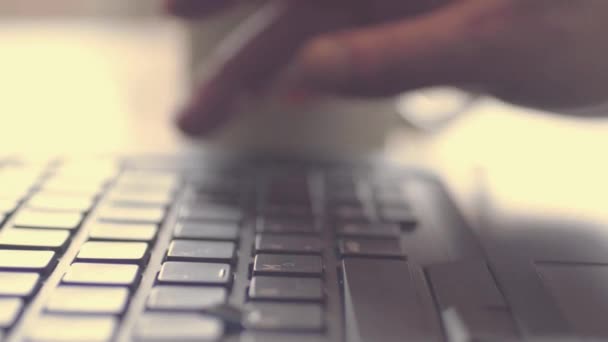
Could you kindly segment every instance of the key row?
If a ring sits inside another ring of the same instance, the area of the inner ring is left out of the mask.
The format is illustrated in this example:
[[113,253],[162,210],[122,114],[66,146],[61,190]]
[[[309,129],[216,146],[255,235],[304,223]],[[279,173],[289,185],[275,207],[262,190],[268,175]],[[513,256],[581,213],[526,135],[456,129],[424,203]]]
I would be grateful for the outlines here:
[[[267,342],[278,341],[285,341],[280,339],[281,335],[277,335],[263,332],[289,332],[312,333],[319,332],[324,329],[324,315],[321,306],[314,304],[283,304],[255,303],[246,306],[242,323],[246,330],[240,341],[263,341]],[[169,340],[173,341],[192,340],[216,341],[224,334],[224,324],[216,318],[203,314],[190,313],[186,312],[178,313],[148,312],[141,316],[135,326],[133,333],[135,340]],[[312,341],[318,341],[313,339],[316,335],[308,335]]]

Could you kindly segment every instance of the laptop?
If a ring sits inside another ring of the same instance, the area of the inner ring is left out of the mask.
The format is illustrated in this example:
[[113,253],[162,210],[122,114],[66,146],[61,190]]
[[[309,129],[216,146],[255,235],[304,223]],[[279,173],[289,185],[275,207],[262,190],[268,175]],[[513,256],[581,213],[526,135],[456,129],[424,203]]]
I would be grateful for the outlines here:
[[[580,240],[566,235],[533,236],[534,229],[475,231],[467,225],[439,181],[433,175],[380,161],[288,160],[247,156],[203,155],[155,156],[52,161],[32,164],[16,159],[4,159],[0,165],[2,228],[0,232],[0,327],[5,341],[354,341],[513,341],[542,338],[546,340],[606,337],[606,269],[601,240],[582,245],[569,245]],[[533,251],[536,237],[548,243],[554,250]],[[531,258],[531,253],[544,254],[546,259]]]
[[174,155],[134,155],[111,157],[57,158],[37,162],[24,157],[0,157],[0,341],[206,341],[251,342],[538,341],[608,340],[608,283],[606,233],[602,226],[581,226],[557,216],[549,224],[533,219],[498,216],[482,197],[480,226],[472,226],[465,220],[439,178],[427,171],[397,165],[372,157],[342,160],[338,158],[284,158],[253,154],[234,154],[193,151]]

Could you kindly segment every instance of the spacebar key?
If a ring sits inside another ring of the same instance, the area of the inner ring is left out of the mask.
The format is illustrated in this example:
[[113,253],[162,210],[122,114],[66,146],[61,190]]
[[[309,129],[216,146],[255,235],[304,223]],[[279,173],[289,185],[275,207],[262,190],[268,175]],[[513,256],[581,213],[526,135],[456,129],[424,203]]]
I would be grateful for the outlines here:
[[342,271],[344,291],[345,331],[347,341],[358,342],[400,342],[408,340],[434,340],[436,336],[432,331],[423,314],[423,310],[416,292],[415,285],[408,268],[408,263],[404,260],[393,260],[349,258],[342,261]]

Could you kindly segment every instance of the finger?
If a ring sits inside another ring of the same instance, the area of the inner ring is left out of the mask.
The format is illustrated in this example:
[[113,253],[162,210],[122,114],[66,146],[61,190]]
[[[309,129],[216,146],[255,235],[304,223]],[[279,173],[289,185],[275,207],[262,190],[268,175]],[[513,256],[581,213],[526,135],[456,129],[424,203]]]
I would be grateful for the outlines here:
[[[199,86],[195,87],[191,101],[178,116],[177,124],[185,132],[192,135],[205,134],[227,119],[237,102],[238,97],[249,90],[261,87],[292,60],[301,45],[317,32],[326,32],[329,28],[341,24],[340,16],[320,12],[318,6],[305,2],[274,1],[268,4],[243,23],[221,44],[205,67],[207,74],[203,76]],[[311,19],[315,17],[315,24],[311,25]]]
[[234,4],[235,0],[166,0],[165,5],[168,12],[174,15],[187,18],[191,18],[210,14]]
[[485,77],[487,61],[483,61],[483,53],[479,40],[481,36],[475,32],[481,28],[475,26],[486,15],[497,15],[493,12],[507,10],[497,5],[506,1],[487,0],[481,1],[457,2],[426,15],[403,21],[370,28],[322,36],[309,44],[297,58],[301,76],[300,85],[314,89],[342,94],[360,96],[379,96],[390,95],[409,89],[440,84],[476,83]]

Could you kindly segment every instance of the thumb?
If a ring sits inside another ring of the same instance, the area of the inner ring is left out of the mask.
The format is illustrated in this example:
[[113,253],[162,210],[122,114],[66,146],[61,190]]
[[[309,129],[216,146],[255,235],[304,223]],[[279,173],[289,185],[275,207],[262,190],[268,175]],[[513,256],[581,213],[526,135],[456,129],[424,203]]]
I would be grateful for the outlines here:
[[484,63],[476,26],[479,20],[497,9],[496,5],[505,1],[486,0],[457,2],[424,15],[402,21],[389,23],[374,27],[340,32],[321,36],[308,44],[299,55],[297,61],[298,77],[296,86],[345,95],[364,96],[380,96],[391,95],[408,89],[439,84],[453,84],[479,82],[484,78]]

